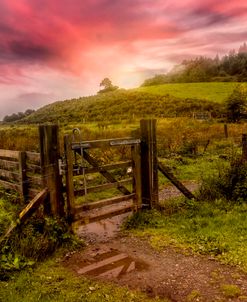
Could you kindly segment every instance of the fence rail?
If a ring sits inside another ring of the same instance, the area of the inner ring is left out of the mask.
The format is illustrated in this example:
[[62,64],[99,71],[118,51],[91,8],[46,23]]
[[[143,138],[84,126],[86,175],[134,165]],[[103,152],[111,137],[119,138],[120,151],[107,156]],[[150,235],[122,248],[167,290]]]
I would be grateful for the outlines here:
[[40,157],[40,153],[19,151],[16,151],[0,149],[0,185],[7,189],[12,189],[20,193],[23,199],[27,201],[29,199],[33,197],[44,187],[41,174]]

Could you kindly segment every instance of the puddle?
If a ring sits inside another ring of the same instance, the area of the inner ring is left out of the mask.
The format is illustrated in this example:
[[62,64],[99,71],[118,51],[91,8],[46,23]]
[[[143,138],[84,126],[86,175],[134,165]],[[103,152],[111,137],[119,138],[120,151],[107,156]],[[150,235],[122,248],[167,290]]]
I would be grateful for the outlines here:
[[126,213],[124,214],[118,215],[111,218],[106,219],[96,222],[91,223],[81,226],[77,228],[76,232],[78,236],[83,238],[87,241],[92,242],[105,242],[109,240],[110,239],[115,238],[120,230],[121,226],[124,221],[131,213]]
[[123,275],[131,272],[135,270],[143,270],[148,268],[148,265],[145,263],[140,261],[136,261],[125,253],[123,253],[117,250],[112,250],[102,253],[98,252],[93,258],[90,262],[83,266],[78,269],[77,272],[80,275],[87,275],[96,277],[113,278],[119,278]]

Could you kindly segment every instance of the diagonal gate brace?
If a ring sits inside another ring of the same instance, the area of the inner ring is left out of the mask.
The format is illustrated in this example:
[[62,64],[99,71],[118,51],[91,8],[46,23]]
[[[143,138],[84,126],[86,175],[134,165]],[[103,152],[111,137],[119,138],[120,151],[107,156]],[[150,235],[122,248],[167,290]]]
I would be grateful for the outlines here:
[[185,196],[189,199],[196,199],[196,197],[180,182],[165,166],[160,162],[158,162],[158,168],[160,172],[162,172],[164,176],[168,178],[175,187]]
[[[86,161],[95,168],[97,168],[100,174],[104,176],[109,182],[113,183],[117,182],[117,181],[113,175],[105,169],[101,167],[97,160],[95,159],[88,153],[83,148],[83,156]],[[119,184],[117,188],[117,189],[125,195],[128,195],[132,193],[124,186],[120,184]],[[76,152],[81,155],[81,151],[80,149],[76,149]]]

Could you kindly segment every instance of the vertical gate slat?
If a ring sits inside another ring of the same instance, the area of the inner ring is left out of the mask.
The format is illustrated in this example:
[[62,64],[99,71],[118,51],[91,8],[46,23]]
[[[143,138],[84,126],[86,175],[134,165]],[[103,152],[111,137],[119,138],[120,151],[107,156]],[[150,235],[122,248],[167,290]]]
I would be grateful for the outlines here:
[[74,202],[75,198],[74,193],[73,174],[73,158],[71,144],[71,138],[69,135],[65,135],[64,140],[64,146],[66,161],[66,173],[65,171],[66,179],[66,184],[67,204],[67,216],[69,221],[71,221],[73,214]]

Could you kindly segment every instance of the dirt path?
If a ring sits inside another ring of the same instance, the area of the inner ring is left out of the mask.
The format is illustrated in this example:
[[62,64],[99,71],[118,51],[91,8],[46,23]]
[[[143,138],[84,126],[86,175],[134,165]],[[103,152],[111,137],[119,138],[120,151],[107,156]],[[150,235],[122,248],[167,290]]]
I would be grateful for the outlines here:
[[[182,196],[182,194],[176,187],[171,184],[170,184],[166,186],[161,190],[160,189],[159,196],[159,200],[161,201],[180,196]],[[199,184],[193,181],[184,181],[183,183],[189,191],[193,192],[199,188]]]
[[160,297],[167,298],[171,301],[183,302],[194,301],[216,302],[217,301],[247,301],[247,275],[239,271],[235,268],[223,265],[208,257],[197,255],[187,254],[169,247],[160,252],[156,251],[149,245],[147,240],[140,239],[133,236],[123,236],[123,235],[106,242],[96,242],[87,246],[85,250],[66,256],[63,262],[63,265],[77,274],[84,274],[100,280],[110,281],[122,286],[127,286],[131,289],[136,289],[141,291],[152,297]]
[[[121,223],[128,214],[123,215],[85,226],[78,229],[78,233],[87,243],[86,249],[75,253],[66,255],[63,261],[63,265],[78,275],[84,274],[92,278],[103,280],[107,282],[113,282],[121,286],[127,286],[131,289],[139,290],[152,297],[158,296],[162,298],[166,298],[170,301],[184,302],[197,301],[213,302],[222,301],[247,301],[247,275],[235,268],[221,264],[210,257],[195,255],[186,251],[168,247],[161,251],[156,251],[149,245],[148,238],[142,239],[120,231],[120,227]],[[177,196],[178,192],[165,189],[160,193],[165,197]],[[186,184],[191,189],[196,188],[196,184]]]

